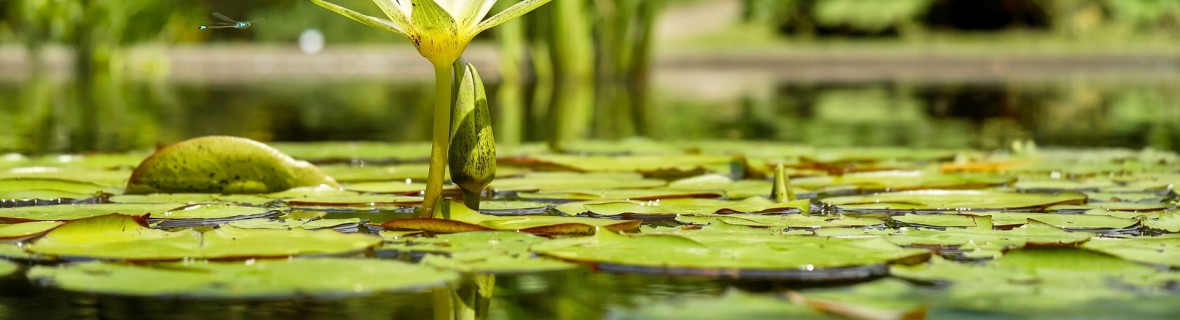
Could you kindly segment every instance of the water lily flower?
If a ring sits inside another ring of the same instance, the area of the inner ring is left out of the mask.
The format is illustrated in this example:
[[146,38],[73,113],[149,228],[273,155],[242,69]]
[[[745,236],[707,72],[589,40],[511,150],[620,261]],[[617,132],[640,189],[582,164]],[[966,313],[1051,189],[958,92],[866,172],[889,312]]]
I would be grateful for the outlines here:
[[479,33],[527,13],[552,0],[524,0],[485,20],[486,17],[497,0],[373,0],[389,19],[368,16],[323,0],[311,0],[317,5],[370,26],[406,36],[417,48],[420,54],[436,65],[451,65],[463,52],[472,39]]
[[373,0],[389,20],[370,16],[321,0],[310,0],[320,6],[364,24],[405,36],[414,44],[420,54],[433,64],[436,81],[431,156],[421,216],[427,217],[435,215],[435,207],[442,201],[441,190],[447,163],[450,138],[452,98],[452,64],[459,59],[472,39],[481,32],[518,17],[547,3],[552,0],[523,0],[486,20],[485,18],[497,0]]

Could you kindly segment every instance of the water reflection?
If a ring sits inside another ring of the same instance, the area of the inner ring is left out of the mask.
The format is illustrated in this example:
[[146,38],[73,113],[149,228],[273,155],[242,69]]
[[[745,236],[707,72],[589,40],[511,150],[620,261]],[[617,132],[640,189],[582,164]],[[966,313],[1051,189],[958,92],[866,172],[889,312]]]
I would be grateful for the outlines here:
[[[1062,81],[1019,83],[966,83],[848,82],[828,83],[781,82],[768,85],[768,92],[701,96],[677,87],[657,87],[650,102],[641,110],[615,103],[589,103],[575,90],[562,90],[552,99],[526,99],[524,112],[493,112],[500,115],[519,115],[525,141],[556,141],[588,137],[612,139],[643,133],[655,139],[762,139],[796,141],[823,146],[891,146],[1000,148],[1017,139],[1035,139],[1040,145],[1149,147],[1178,150],[1180,138],[1180,90],[1166,81],[1147,80],[1138,82]],[[80,87],[69,81],[40,75],[22,82],[0,84],[0,111],[12,124],[0,129],[0,150],[36,153],[141,149],[198,135],[225,134],[274,141],[355,140],[398,141],[424,141],[428,136],[429,84],[403,81],[294,81],[227,84],[142,82],[108,78],[97,78],[86,91],[93,103],[79,104]],[[549,101],[561,105],[568,100],[568,106],[559,109],[535,104]],[[634,119],[635,114],[650,114],[650,119]],[[497,85],[492,83],[488,93],[495,94]]]

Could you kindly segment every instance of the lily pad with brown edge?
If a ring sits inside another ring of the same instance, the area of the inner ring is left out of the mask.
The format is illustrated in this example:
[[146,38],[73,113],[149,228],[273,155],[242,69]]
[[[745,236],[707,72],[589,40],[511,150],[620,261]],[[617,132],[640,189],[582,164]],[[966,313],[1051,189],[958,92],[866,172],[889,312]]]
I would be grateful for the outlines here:
[[952,213],[918,214],[908,213],[904,215],[890,217],[890,219],[899,222],[912,226],[923,227],[948,228],[976,227],[975,216]]
[[1083,245],[1084,248],[1116,256],[1131,261],[1152,265],[1163,266],[1175,269],[1180,268],[1180,236],[1170,234],[1162,236],[1151,237],[1143,236],[1126,239],[1112,238],[1095,238]]
[[416,218],[396,219],[385,222],[381,226],[388,230],[420,230],[433,233],[452,233],[478,231],[490,231],[494,230],[523,232],[537,234],[592,234],[598,227],[618,231],[629,231],[637,229],[642,222],[637,220],[617,220],[576,217],[544,216],[531,216],[527,215],[506,217],[481,214],[457,202],[450,202],[449,207],[449,215],[441,218]]
[[990,215],[994,227],[1005,229],[1027,224],[1029,220],[1034,220],[1067,230],[1086,230],[1090,231],[1105,230],[1116,230],[1130,228],[1139,224],[1138,219],[1130,219],[1108,216],[1076,214],[1030,213],[986,212],[967,212],[966,215]]
[[269,197],[279,199],[292,208],[331,210],[335,209],[350,210],[394,210],[414,206],[421,204],[422,197],[416,196],[406,196],[383,194],[364,194],[352,191],[348,191],[331,188],[297,188],[291,190],[265,195]]
[[559,212],[568,215],[589,214],[599,216],[620,216],[626,218],[633,218],[673,217],[677,215],[709,215],[743,213],[772,214],[796,214],[804,212],[809,208],[810,203],[807,199],[781,203],[777,203],[765,198],[758,197],[737,201],[710,199],[670,199],[647,201],[625,200],[615,200],[578,202],[561,204],[556,207]]
[[87,204],[42,206],[7,208],[0,208],[0,221],[11,222],[50,221],[65,221],[81,219],[116,213],[121,214],[137,216],[151,215],[156,216],[173,209],[184,207],[190,205],[185,203],[159,203],[157,204]]
[[30,253],[71,258],[86,258],[108,260],[151,261],[168,261],[188,259],[234,259],[268,257],[285,257],[297,255],[323,255],[352,253],[379,245],[382,241],[379,237],[360,234],[345,234],[333,231],[276,230],[243,229],[230,226],[225,226],[202,233],[192,229],[183,229],[172,232],[148,228],[131,217],[120,215],[106,215],[72,221],[56,228],[24,247]]
[[[1170,298],[1174,300],[1174,296],[1159,289],[1178,278],[1176,274],[1134,263],[1105,254],[1078,248],[1039,248],[1010,251],[1000,258],[982,263],[962,263],[933,258],[928,264],[906,266],[896,265],[890,268],[893,276],[916,281],[950,283],[933,303],[947,307],[990,312],[1000,312],[1017,316],[1026,316],[1032,313],[1061,315],[1080,306],[1114,300],[1124,304],[1148,297]],[[1092,316],[1091,310],[1086,312],[1082,317]]]
[[276,192],[297,187],[325,185],[336,186],[336,182],[313,165],[303,161],[297,161],[277,150],[259,142],[243,138],[224,136],[209,136],[182,141],[160,149],[139,164],[129,179],[126,189],[126,194],[175,193],[226,193],[231,194]]
[[842,281],[880,276],[886,272],[888,264],[901,261],[910,262],[922,261],[930,255],[928,250],[902,248],[880,239],[845,239],[802,236],[700,235],[690,237],[674,235],[639,235],[629,236],[603,231],[593,236],[553,240],[534,245],[532,250],[541,254],[565,260],[592,264],[599,270],[615,272],[707,276],[746,279],[786,279],[802,281]]
[[1052,194],[1026,193],[980,190],[920,190],[913,191],[882,193],[860,196],[847,196],[826,198],[819,200],[824,204],[842,211],[880,211],[884,212],[917,210],[924,211],[976,211],[999,210],[1041,210],[1054,205],[1073,204],[1084,204],[1087,198],[1083,193],[1067,192]]
[[835,228],[880,226],[884,224],[883,220],[874,218],[843,216],[835,215],[831,216],[813,215],[809,216],[797,215],[766,215],[735,214],[722,216],[677,216],[676,220],[683,223],[704,224],[710,224],[718,221],[733,225],[738,225],[752,227],[765,227],[799,229]]
[[27,222],[11,224],[0,224],[0,240],[15,240],[27,238],[39,235],[59,226],[65,223],[64,222],[56,221],[36,221],[32,222]]
[[28,276],[33,282],[70,291],[124,296],[201,298],[222,299],[361,296],[382,292],[416,290],[438,287],[457,281],[458,273],[397,261],[363,259],[320,258],[306,259],[252,260],[244,262],[181,262],[138,265],[104,262],[89,262],[69,264],[60,267],[38,266],[30,270]]

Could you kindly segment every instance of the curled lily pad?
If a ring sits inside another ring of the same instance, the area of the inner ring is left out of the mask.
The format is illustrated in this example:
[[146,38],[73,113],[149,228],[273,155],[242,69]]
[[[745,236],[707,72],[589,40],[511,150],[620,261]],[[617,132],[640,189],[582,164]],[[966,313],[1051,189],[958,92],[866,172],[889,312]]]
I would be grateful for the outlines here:
[[106,215],[69,222],[47,233],[42,237],[25,246],[25,250],[38,254],[67,257],[79,257],[115,260],[141,260],[160,261],[190,259],[219,259],[265,257],[281,257],[305,254],[338,254],[359,251],[382,243],[379,237],[357,234],[344,234],[332,231],[280,230],[251,230],[226,226],[202,233],[189,228],[171,232],[148,228],[129,216],[117,215]]
[[297,296],[329,297],[367,295],[380,292],[423,289],[443,286],[458,279],[457,273],[397,261],[322,258],[318,259],[251,260],[244,262],[206,262],[162,263],[147,265],[133,265],[105,262],[85,262],[56,267],[37,266],[28,272],[30,280],[72,291],[131,296],[209,298],[277,298]]
[[295,160],[279,151],[259,142],[243,138],[223,136],[211,136],[187,140],[164,147],[140,163],[130,177],[126,190],[127,194],[172,193],[194,192],[201,193],[264,193],[280,191],[302,186],[337,185],[335,181],[307,162]]
[[846,239],[788,236],[721,235],[711,236],[698,235],[691,238],[673,235],[643,235],[629,236],[606,232],[598,232],[594,236],[554,240],[535,245],[533,251],[561,259],[595,264],[599,269],[615,271],[685,275],[704,275],[739,278],[777,278],[801,280],[843,280],[864,278],[879,275],[883,266],[891,262],[914,259],[923,259],[930,253],[926,250],[901,248],[879,239]]
[[459,203],[451,202],[448,217],[442,218],[415,218],[390,220],[381,225],[386,229],[393,230],[405,229],[420,230],[435,233],[448,233],[497,230],[508,231],[515,231],[539,234],[590,234],[600,227],[612,230],[628,231],[637,229],[641,221],[635,220],[615,220],[574,217],[546,216],[522,216],[500,217],[481,214]]
[[988,210],[1021,210],[1042,209],[1053,205],[1070,204],[1083,204],[1086,200],[1086,195],[1079,193],[1067,192],[1055,194],[1017,193],[1010,192],[977,190],[922,190],[916,191],[881,193],[872,195],[836,197],[821,199],[823,203],[834,206],[840,210],[888,211],[893,210],[951,211]]

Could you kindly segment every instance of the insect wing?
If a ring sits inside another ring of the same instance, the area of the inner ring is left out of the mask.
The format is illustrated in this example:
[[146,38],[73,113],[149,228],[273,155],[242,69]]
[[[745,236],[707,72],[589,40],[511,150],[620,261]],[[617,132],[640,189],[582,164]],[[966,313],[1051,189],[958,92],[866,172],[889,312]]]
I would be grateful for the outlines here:
[[213,12],[212,15],[216,18],[225,22],[232,24],[236,24],[238,22],[235,20],[227,17],[217,12]]

